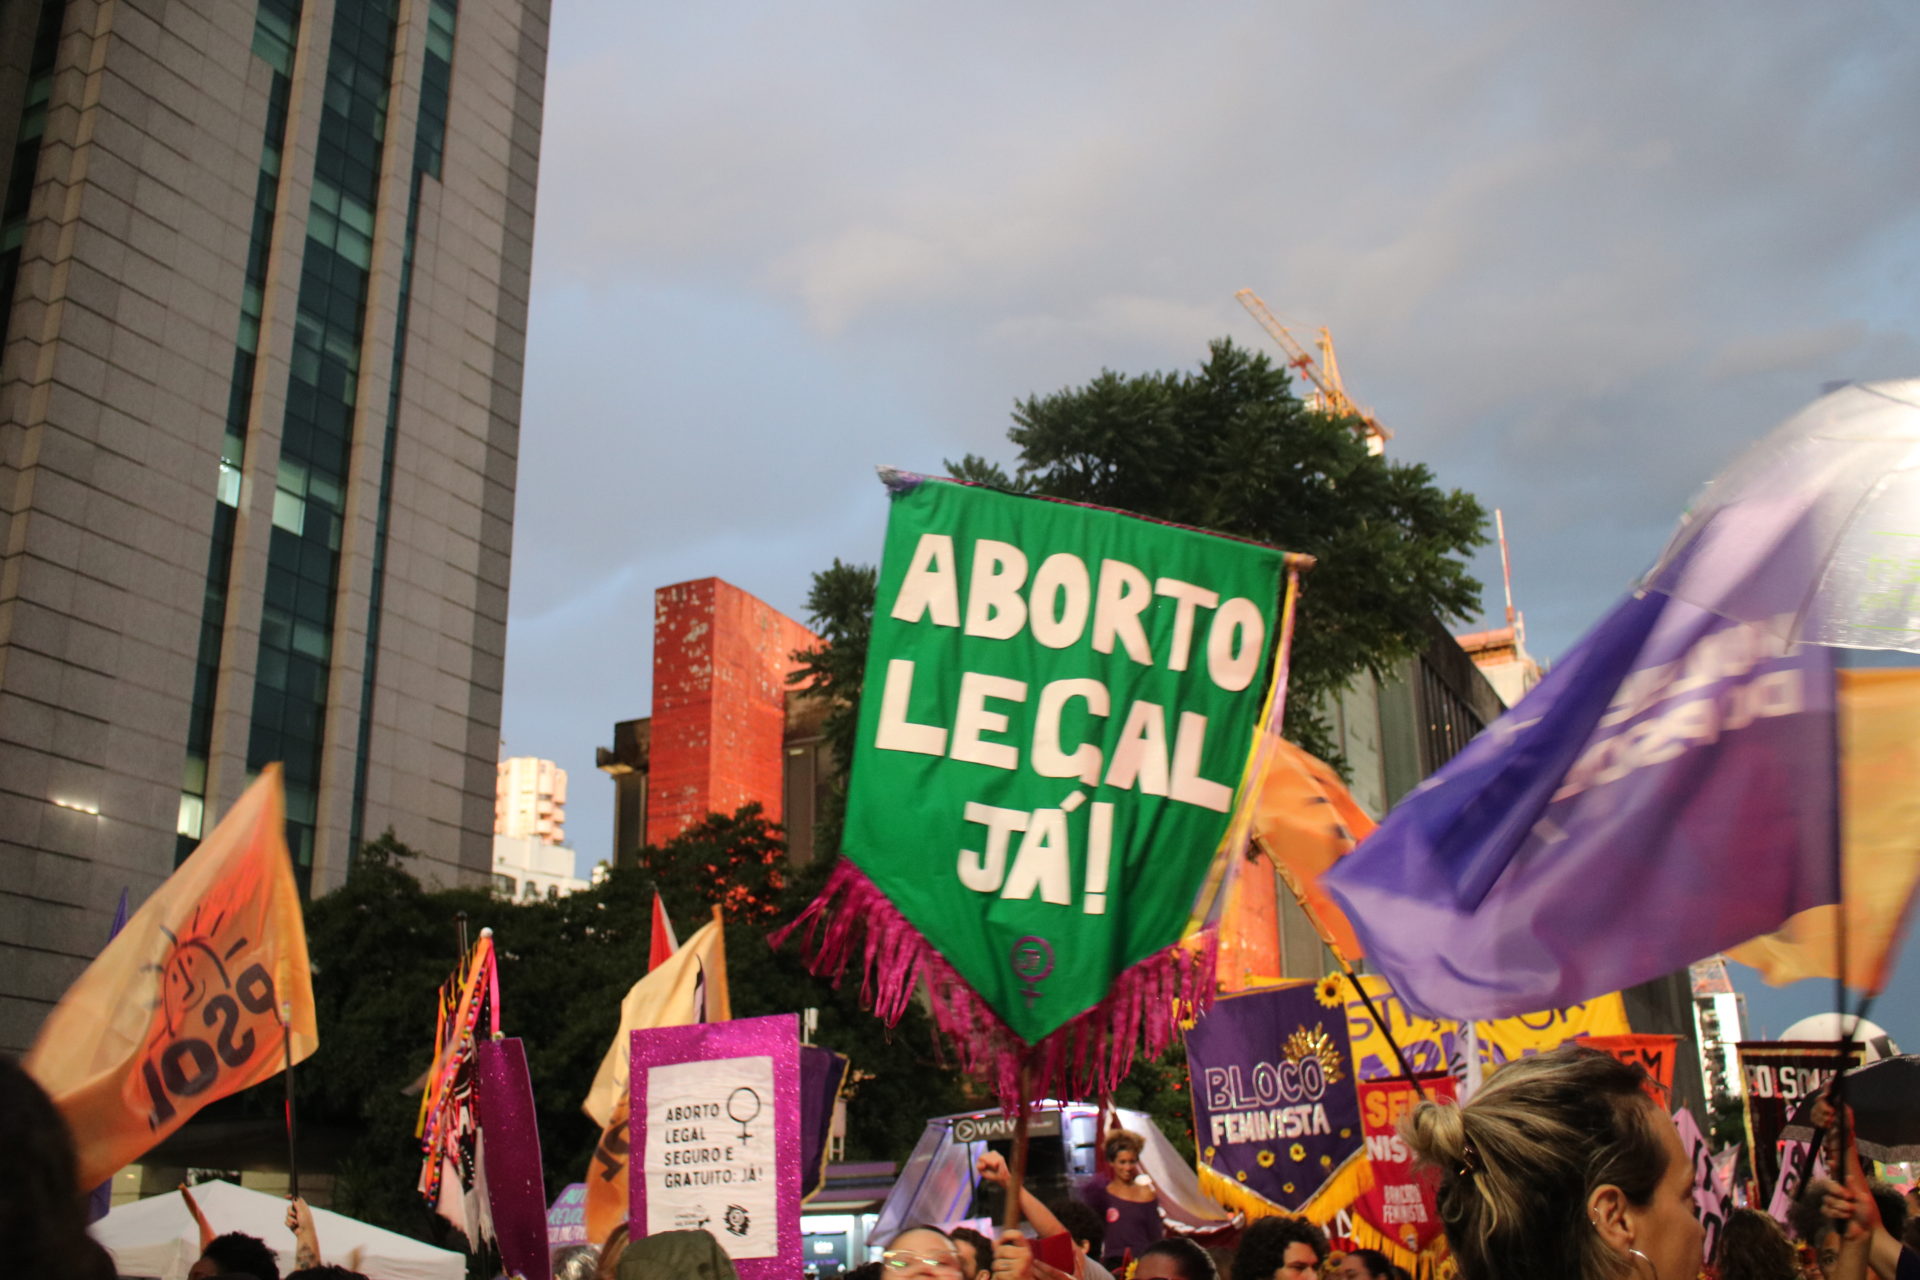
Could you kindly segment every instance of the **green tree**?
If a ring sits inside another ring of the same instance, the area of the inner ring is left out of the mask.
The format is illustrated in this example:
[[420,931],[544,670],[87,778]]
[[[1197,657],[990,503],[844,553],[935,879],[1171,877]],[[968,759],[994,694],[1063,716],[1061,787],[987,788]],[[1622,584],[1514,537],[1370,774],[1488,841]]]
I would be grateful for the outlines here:
[[[844,822],[848,766],[852,758],[877,585],[876,570],[871,566],[846,565],[836,558],[830,568],[815,574],[807,602],[809,621],[822,643],[794,654],[799,667],[788,679],[830,706],[822,730],[833,764],[826,791],[817,813],[814,848],[837,853]],[[815,859],[829,864],[831,856]]]
[[[1197,371],[1126,376],[1106,370],[1089,383],[1017,402],[1008,438],[1018,451],[1012,467],[972,454],[946,464],[952,477],[999,488],[1118,509],[1314,555],[1318,563],[1303,584],[1292,651],[1286,736],[1345,769],[1324,712],[1328,700],[1366,671],[1383,678],[1427,645],[1432,621],[1461,622],[1478,610],[1481,586],[1468,572],[1466,554],[1485,542],[1485,511],[1473,496],[1437,486],[1428,468],[1369,454],[1348,418],[1311,411],[1294,395],[1286,372],[1265,357],[1219,340]],[[804,669],[794,680],[831,703],[837,761],[849,761],[875,597],[875,571],[837,561],[814,578],[809,618],[824,643],[800,654]],[[1139,1062],[1120,1097],[1155,1114],[1170,1137],[1190,1151],[1190,1099],[1184,1088],[1184,1063],[1178,1047],[1160,1063]],[[839,825],[830,834],[817,847],[838,849]]]
[[413,853],[389,834],[364,847],[344,887],[309,904],[306,916],[322,1045],[296,1076],[302,1128],[312,1142],[331,1148],[337,1208],[383,1226],[460,1247],[415,1191],[420,1155],[414,1136],[420,1081],[430,1063],[437,991],[458,962],[457,928],[464,913],[471,935],[492,927],[501,980],[503,1032],[523,1039],[532,1080],[548,1192],[583,1178],[600,1133],[579,1107],[617,1025],[619,1000],[648,967],[653,893],[658,890],[683,940],[719,907],[726,921],[729,984],[736,1018],[816,1009],[815,1042],[850,1057],[847,1151],[851,1159],[904,1159],[927,1117],[969,1105],[962,1081],[936,1060],[930,1030],[918,1009],[891,1035],[859,1007],[857,982],[837,988],[807,972],[792,952],[776,953],[767,942],[770,930],[792,919],[819,888],[823,873],[789,875],[781,830],[751,804],[731,815],[712,815],[670,842],[641,850],[638,868],[614,869],[598,886],[554,901],[508,902],[473,889],[426,890],[412,874]]
[[1048,496],[1124,510],[1311,554],[1319,561],[1303,584],[1290,668],[1288,736],[1329,759],[1338,757],[1322,712],[1324,701],[1366,671],[1382,677],[1429,642],[1431,621],[1461,622],[1478,612],[1482,585],[1468,573],[1466,554],[1485,543],[1483,506],[1466,492],[1439,488],[1427,467],[1369,454],[1349,418],[1311,411],[1294,395],[1285,370],[1223,338],[1196,372],[1123,375],[1105,370],[1090,383],[1019,401],[1008,436],[1020,453],[1013,473],[971,454],[953,468],[959,476]]

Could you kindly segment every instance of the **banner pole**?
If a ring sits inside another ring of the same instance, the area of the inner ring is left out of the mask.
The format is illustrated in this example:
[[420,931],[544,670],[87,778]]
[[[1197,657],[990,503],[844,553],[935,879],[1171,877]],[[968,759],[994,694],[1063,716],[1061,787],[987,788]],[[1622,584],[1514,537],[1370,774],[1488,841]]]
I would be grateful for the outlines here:
[[294,1085],[294,1065],[291,1041],[291,1023],[292,1009],[291,1002],[282,1002],[283,1041],[285,1057],[285,1104],[289,1162],[289,1199],[297,1199],[299,1195],[296,1136],[296,1115]]
[[1290,870],[1282,860],[1274,856],[1259,836],[1255,835],[1252,843],[1261,852],[1289,890],[1321,941],[1339,965],[1348,982],[1359,995],[1365,1007],[1391,1048],[1402,1074],[1411,1082],[1422,1101],[1431,1101],[1424,1086],[1412,1069],[1388,1022],[1384,1019],[1347,958],[1315,911]]
[[1017,1229],[1022,1219],[1021,1204],[1028,1158],[1030,1101],[1032,1074],[1029,1060],[1023,1056],[1019,1073],[1019,1098],[1014,1130],[1009,1182],[1006,1189],[1006,1202],[1003,1208],[1002,1225],[1005,1230]]
[[1842,752],[1844,747],[1843,706],[1840,690],[1840,655],[1836,655],[1833,697],[1831,771],[1832,801],[1832,837],[1835,887],[1838,910],[1835,933],[1836,966],[1835,989],[1835,1013],[1840,1025],[1837,1029],[1835,1074],[1831,1091],[1838,1134],[1836,1167],[1829,1172],[1843,1186],[1847,1180],[1847,1148],[1851,1126],[1846,1123],[1845,1076],[1862,1014],[1848,1024],[1846,1018],[1848,1002],[1848,916],[1846,890],[1845,830]]

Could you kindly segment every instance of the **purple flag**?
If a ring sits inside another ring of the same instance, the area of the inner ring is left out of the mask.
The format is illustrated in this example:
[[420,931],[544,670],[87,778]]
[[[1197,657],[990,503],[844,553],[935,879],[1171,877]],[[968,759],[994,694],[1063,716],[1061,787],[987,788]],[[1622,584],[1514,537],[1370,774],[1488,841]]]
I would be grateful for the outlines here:
[[1246,1195],[1293,1214],[1302,1210],[1322,1187],[1359,1154],[1363,1143],[1344,1001],[1327,1006],[1317,999],[1317,982],[1262,990],[1220,999],[1185,1035],[1203,1184],[1211,1195],[1247,1209]]
[[1352,921],[1371,961],[1411,1009],[1429,1016],[1488,1019],[1565,1006],[1645,981],[1772,930],[1797,911],[1837,901],[1832,649],[1788,646],[1776,636],[1651,591],[1623,601],[1527,696],[1393,809],[1379,827],[1321,880]]
[[848,1058],[814,1046],[801,1045],[799,1062],[801,1113],[801,1197],[803,1202],[818,1192],[824,1183],[829,1143],[837,1100],[849,1066]]

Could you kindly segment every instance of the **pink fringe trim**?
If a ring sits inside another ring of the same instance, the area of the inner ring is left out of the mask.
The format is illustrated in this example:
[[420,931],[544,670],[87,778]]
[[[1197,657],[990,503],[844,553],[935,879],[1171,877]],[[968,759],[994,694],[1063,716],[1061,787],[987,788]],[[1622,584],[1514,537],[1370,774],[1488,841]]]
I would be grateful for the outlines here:
[[798,930],[811,972],[841,981],[858,945],[861,951],[862,1001],[889,1027],[896,1025],[925,980],[936,1026],[953,1047],[963,1070],[990,1081],[1004,1108],[1011,1110],[1020,1102],[1022,1066],[1030,1069],[1029,1099],[1109,1095],[1132,1068],[1136,1050],[1156,1059],[1169,1047],[1182,1024],[1212,1004],[1217,936],[1210,930],[1199,935],[1199,948],[1175,944],[1121,972],[1102,1001],[1031,1046],[1016,1035],[851,861],[841,859],[820,895],[789,925],[771,936],[776,948]]

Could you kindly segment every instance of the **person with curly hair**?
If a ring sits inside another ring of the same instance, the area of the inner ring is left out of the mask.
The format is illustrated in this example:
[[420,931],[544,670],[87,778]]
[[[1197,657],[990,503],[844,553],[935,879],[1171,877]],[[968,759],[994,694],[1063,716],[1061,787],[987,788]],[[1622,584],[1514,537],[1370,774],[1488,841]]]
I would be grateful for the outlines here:
[[1267,1217],[1253,1223],[1243,1234],[1233,1265],[1232,1280],[1306,1280],[1316,1274],[1329,1249],[1325,1235],[1319,1228],[1303,1219],[1288,1217]]
[[1217,1280],[1218,1273],[1214,1263],[1205,1250],[1191,1240],[1180,1237],[1169,1237],[1151,1244],[1137,1257],[1131,1280]]
[[1798,1271],[1794,1250],[1783,1231],[1768,1214],[1748,1208],[1737,1208],[1730,1213],[1715,1246],[1714,1269],[1720,1280],[1798,1280]]
[[1104,1220],[1103,1263],[1117,1272],[1121,1259],[1130,1254],[1138,1259],[1149,1245],[1167,1236],[1166,1216],[1199,1228],[1218,1224],[1196,1219],[1170,1199],[1161,1197],[1145,1173],[1142,1158],[1146,1140],[1137,1133],[1115,1127],[1103,1140],[1102,1151],[1112,1176],[1103,1184],[1096,1181],[1080,1189],[1080,1198]]
[[1394,1267],[1385,1254],[1377,1250],[1362,1248],[1354,1251],[1344,1257],[1337,1273],[1341,1280],[1392,1280]]
[[956,1226],[948,1233],[961,1259],[964,1280],[988,1280],[993,1251],[991,1241],[979,1231],[963,1226]]
[[253,1280],[281,1280],[276,1254],[262,1239],[239,1232],[230,1232],[217,1236],[205,1246],[200,1257],[188,1272],[188,1280],[210,1280],[214,1277],[239,1276],[249,1277]]

